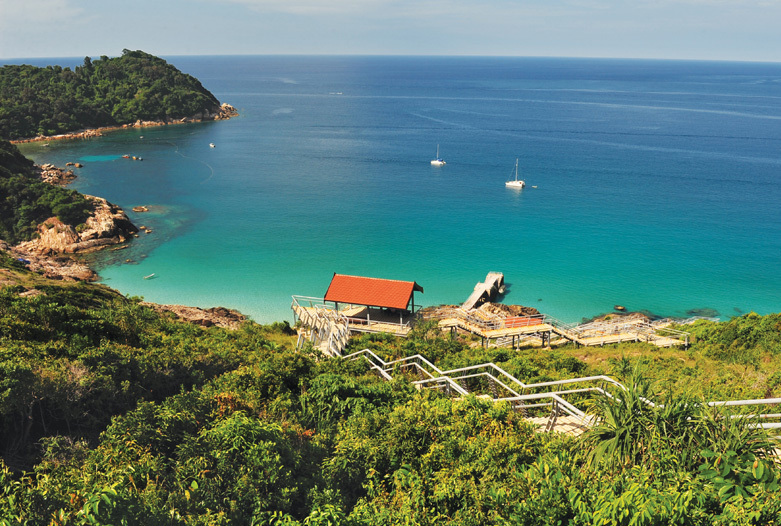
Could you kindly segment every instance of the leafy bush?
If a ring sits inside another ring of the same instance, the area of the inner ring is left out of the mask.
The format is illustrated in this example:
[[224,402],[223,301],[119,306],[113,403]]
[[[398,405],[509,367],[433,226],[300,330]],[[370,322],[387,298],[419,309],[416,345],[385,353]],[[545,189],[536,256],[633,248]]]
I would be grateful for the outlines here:
[[[21,299],[18,286],[0,292],[0,438],[5,464],[0,462],[0,526],[13,524],[244,525],[369,525],[380,524],[461,525],[668,525],[779,525],[781,492],[774,445],[752,417],[730,418],[673,383],[651,384],[637,371],[679,366],[681,358],[712,364],[700,351],[660,350],[632,344],[594,350],[606,366],[629,374],[626,391],[618,389],[593,403],[599,422],[583,437],[545,435],[510,406],[471,396],[451,399],[435,391],[420,391],[404,377],[386,383],[372,373],[365,362],[328,359],[312,351],[294,352],[284,323],[267,328],[248,322],[238,330],[202,329],[150,310],[101,286],[40,285],[43,296]],[[583,350],[497,349],[470,348],[462,339],[443,337],[428,327],[401,341],[382,334],[359,339],[387,358],[431,350],[441,369],[493,361],[522,379],[568,377],[598,368]],[[764,346],[776,330],[763,316],[740,320],[741,334]],[[704,343],[719,341],[728,349],[734,344],[723,339],[723,327],[698,327]],[[740,382],[746,369],[728,363],[720,374]]]

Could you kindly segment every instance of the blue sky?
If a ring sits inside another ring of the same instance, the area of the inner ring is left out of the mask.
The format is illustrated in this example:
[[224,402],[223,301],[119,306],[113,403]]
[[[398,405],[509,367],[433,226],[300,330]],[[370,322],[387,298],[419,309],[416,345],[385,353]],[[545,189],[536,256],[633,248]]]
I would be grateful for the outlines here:
[[781,61],[781,0],[152,0],[0,0],[0,58],[118,56],[124,48],[140,49],[156,55],[221,54],[357,54],[546,56]]

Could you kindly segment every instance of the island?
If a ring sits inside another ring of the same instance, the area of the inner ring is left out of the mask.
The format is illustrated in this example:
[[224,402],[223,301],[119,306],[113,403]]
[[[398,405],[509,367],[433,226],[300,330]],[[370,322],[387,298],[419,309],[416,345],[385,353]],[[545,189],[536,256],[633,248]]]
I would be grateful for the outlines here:
[[182,72],[162,59],[141,51],[132,51],[125,49],[121,56],[112,58],[104,56],[94,62],[86,56],[83,65],[73,69],[56,66],[41,68],[28,65],[7,65],[0,68],[0,138],[17,141],[98,136],[105,131],[131,126],[144,126],[229,118],[238,114],[230,104],[222,104],[193,77]]

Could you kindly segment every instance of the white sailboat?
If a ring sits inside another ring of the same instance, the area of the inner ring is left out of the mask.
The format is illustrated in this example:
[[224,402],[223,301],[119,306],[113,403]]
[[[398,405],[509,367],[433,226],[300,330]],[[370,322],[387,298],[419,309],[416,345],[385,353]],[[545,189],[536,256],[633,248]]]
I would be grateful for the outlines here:
[[437,146],[437,152],[436,159],[435,159],[431,161],[431,165],[436,166],[441,166],[446,164],[446,163],[439,155],[439,143]]
[[515,168],[515,176],[514,180],[510,180],[505,183],[506,187],[522,189],[525,185],[524,181],[518,179],[518,159],[516,159]]

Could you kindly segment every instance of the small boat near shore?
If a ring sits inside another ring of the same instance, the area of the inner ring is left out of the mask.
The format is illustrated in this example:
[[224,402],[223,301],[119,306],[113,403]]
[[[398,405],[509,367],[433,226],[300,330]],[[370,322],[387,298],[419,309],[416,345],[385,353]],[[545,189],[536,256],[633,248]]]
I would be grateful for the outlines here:
[[515,164],[515,176],[514,180],[510,180],[505,183],[506,187],[520,189],[524,188],[525,184],[524,180],[518,180],[518,157]]
[[215,144],[213,143],[209,143],[210,148],[215,148]]
[[151,273],[151,274],[144,276],[143,279],[147,280],[155,277],[155,273]]

